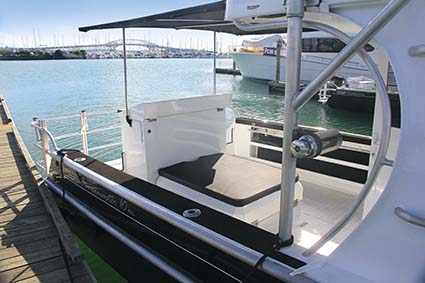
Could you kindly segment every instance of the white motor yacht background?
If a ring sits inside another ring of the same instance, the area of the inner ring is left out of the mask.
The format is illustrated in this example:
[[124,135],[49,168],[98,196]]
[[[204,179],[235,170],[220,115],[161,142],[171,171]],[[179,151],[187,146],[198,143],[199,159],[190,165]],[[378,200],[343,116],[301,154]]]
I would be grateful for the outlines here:
[[[425,211],[423,203],[425,192],[421,185],[425,171],[421,164],[425,157],[423,134],[419,131],[425,124],[424,97],[420,95],[424,78],[425,1],[419,0],[405,0],[352,1],[342,0],[304,1],[288,0],[283,11],[281,0],[261,1],[253,5],[247,1],[227,0],[227,17],[238,29],[252,32],[288,26],[288,51],[285,104],[285,131],[273,134],[283,136],[282,187],[278,212],[279,236],[284,243],[292,234],[294,202],[302,201],[302,186],[296,185],[295,168],[296,157],[304,157],[290,149],[294,144],[293,130],[298,129],[296,113],[338,69],[358,51],[373,75],[378,90],[370,158],[369,177],[349,210],[317,243],[307,249],[297,244],[285,247],[280,250],[308,263],[304,266],[295,270],[221,235],[134,194],[123,186],[93,172],[70,159],[58,155],[59,148],[42,119],[33,123],[42,143],[45,170],[49,172],[50,159],[58,160],[125,199],[149,210],[159,218],[239,259],[275,277],[288,282],[398,282],[425,282]],[[124,169],[135,175],[184,195],[188,189],[158,175],[159,169],[180,162],[188,162],[202,155],[223,154],[226,141],[224,108],[229,107],[231,96],[217,95],[139,105],[127,109],[122,120],[124,152]],[[304,90],[299,91],[300,75],[302,26],[328,32],[348,44]],[[389,104],[385,87],[385,66],[377,66],[362,48],[371,40],[384,51],[393,67],[400,93],[402,122],[401,130],[391,128]],[[363,221],[328,255],[323,256],[315,252],[340,232],[363,203]],[[245,142],[228,146],[233,154],[248,152],[247,161],[252,157],[249,143],[253,128],[236,125],[233,131]],[[251,213],[264,206],[260,197],[258,206],[233,211],[238,218],[252,222]],[[163,270],[182,281],[190,282],[170,266],[162,265]],[[82,135],[86,134],[86,116],[81,114]],[[274,208],[264,212],[263,220],[276,213]],[[210,204],[214,208],[232,214],[228,207],[220,207]],[[55,183],[48,179],[48,183],[52,190],[57,190]],[[49,151],[49,139],[54,149]],[[182,127],[183,131],[176,131],[175,127]],[[167,138],[156,136],[156,131]],[[357,33],[353,39],[349,33]]]
[[[280,55],[280,76],[279,80],[285,80],[286,52],[286,45],[287,37],[285,33],[281,35],[272,35],[255,39],[247,39],[243,41],[242,46],[239,51],[231,53],[232,57],[238,66],[243,77],[270,81],[277,80],[276,73],[276,52],[277,41],[282,40],[283,44]],[[333,58],[345,46],[340,40],[324,32],[303,32],[303,49],[301,65],[301,80],[307,82],[311,81],[330,63]],[[368,69],[359,56],[355,56],[338,69],[335,76],[346,79],[350,77],[367,76],[370,74]],[[385,64],[385,62],[377,62],[377,53],[373,47],[368,45],[367,51],[368,51],[377,64]]]

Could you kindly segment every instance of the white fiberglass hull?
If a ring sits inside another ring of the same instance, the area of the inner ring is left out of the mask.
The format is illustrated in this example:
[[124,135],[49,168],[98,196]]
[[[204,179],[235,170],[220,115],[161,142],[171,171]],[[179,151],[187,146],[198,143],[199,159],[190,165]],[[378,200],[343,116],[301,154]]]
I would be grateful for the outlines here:
[[[276,57],[270,56],[265,56],[261,54],[255,53],[236,52],[231,55],[239,67],[239,68],[243,77],[263,80],[267,80],[271,81],[276,79]],[[327,54],[327,57],[323,57],[323,53],[320,57],[313,55],[303,55],[301,73],[301,81],[311,81],[328,65],[334,54]],[[367,68],[361,64],[355,61],[351,61],[344,66],[335,74],[346,79],[349,77],[356,77],[361,75],[370,76]],[[281,56],[281,73],[280,80],[285,80],[286,60],[286,56]]]

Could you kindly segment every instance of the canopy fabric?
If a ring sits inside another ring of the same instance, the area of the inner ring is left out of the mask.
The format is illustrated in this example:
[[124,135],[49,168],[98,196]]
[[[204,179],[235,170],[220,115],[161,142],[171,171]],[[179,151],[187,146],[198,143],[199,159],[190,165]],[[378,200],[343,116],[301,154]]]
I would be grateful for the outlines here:
[[185,29],[202,30],[220,32],[238,35],[269,34],[278,33],[286,33],[286,28],[251,32],[246,32],[237,28],[233,23],[234,22],[224,20],[225,16],[226,0],[207,4],[168,12],[144,17],[121,21],[83,27],[78,28],[80,31],[85,32],[92,30],[97,30],[121,28],[152,28]]

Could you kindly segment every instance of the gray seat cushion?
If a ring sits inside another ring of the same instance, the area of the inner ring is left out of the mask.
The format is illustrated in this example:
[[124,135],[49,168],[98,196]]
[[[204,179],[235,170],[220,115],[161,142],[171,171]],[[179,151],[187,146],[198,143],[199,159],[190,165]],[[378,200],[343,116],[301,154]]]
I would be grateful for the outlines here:
[[208,195],[234,206],[244,206],[280,189],[281,175],[281,170],[249,159],[238,157],[232,155],[220,153],[201,157],[194,161],[188,162],[184,162],[168,167],[159,170],[159,175],[179,183],[197,191]]

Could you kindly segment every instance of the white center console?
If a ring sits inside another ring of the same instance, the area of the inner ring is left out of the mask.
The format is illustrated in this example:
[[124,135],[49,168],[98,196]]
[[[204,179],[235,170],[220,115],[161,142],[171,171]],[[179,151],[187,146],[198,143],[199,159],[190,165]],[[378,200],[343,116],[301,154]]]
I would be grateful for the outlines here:
[[158,170],[171,165],[185,161],[192,161],[200,156],[224,152],[226,137],[226,118],[225,109],[231,105],[231,95],[214,95],[145,103],[140,104],[131,108],[129,113],[133,124],[130,127],[123,116],[122,122],[123,156],[125,172],[155,184],[158,175]]

